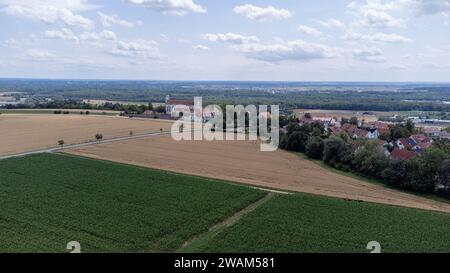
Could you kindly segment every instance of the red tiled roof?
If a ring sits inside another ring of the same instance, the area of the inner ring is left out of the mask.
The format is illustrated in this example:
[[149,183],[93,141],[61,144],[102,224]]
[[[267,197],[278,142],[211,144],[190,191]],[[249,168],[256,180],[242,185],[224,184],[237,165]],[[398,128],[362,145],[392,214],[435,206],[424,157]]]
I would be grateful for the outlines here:
[[349,124],[345,124],[340,128],[343,130],[351,134],[353,134],[354,131],[357,127],[355,125]]
[[410,149],[413,147],[411,145],[406,138],[402,138],[398,140],[400,141],[400,142],[405,148]]
[[395,160],[399,160],[401,159],[405,160],[409,160],[416,156],[416,153],[415,153],[411,151],[405,150],[401,150],[396,148],[396,149],[393,150],[391,154],[391,158]]
[[381,135],[389,133],[390,131],[389,127],[379,127],[378,130],[379,134]]
[[343,131],[342,129],[335,126],[329,128],[334,135],[339,136]]
[[353,132],[353,135],[357,135],[356,136],[361,138],[366,137],[367,137],[368,133],[368,131],[362,129],[356,128],[355,128]]
[[389,129],[389,125],[386,123],[377,121],[373,124],[376,128],[380,129],[381,128],[385,129]]
[[433,145],[430,143],[418,143],[417,147],[418,146],[423,149],[427,149],[431,147]]
[[424,135],[422,135],[418,134],[420,135],[415,135],[411,136],[416,142],[420,142],[425,143],[423,142],[428,142],[428,143],[432,141],[432,139]]

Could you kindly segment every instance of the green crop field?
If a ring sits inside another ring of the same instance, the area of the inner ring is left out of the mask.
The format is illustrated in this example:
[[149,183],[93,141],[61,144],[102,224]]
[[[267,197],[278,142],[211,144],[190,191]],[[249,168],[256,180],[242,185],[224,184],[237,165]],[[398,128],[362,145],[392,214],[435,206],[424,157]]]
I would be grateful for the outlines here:
[[346,252],[367,253],[366,247],[369,241],[378,241],[381,245],[383,252],[450,252],[450,214],[437,213],[397,207],[335,199],[302,194],[296,194],[291,196],[277,196],[243,218],[235,225],[225,229],[210,239],[185,250],[189,252],[269,252],[299,252],[303,253],[316,252]]
[[208,231],[209,227],[217,223],[264,196],[263,192],[245,187],[216,181],[130,166],[63,155],[42,154],[28,157],[0,160],[0,252],[68,252],[65,247],[69,241],[80,241],[82,252],[168,252],[176,250],[187,240],[198,234]]

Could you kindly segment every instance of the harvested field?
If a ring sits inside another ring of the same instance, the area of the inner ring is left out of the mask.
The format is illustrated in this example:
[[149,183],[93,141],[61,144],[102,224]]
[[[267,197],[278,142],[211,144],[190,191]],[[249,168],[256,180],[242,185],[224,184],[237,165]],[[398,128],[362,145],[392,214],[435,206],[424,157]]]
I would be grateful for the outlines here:
[[157,120],[131,119],[118,117],[75,115],[12,115],[0,115],[0,155],[6,155],[18,153],[57,146],[57,141],[62,139],[67,144],[74,144],[83,143],[94,139],[95,134],[99,133],[103,135],[105,139],[120,136],[128,136],[131,130],[136,134],[150,132],[157,132],[161,128],[165,131],[170,130],[171,122],[167,121]]
[[215,142],[199,141],[177,142],[168,137],[156,137],[143,139],[104,144],[69,150],[67,152],[78,155],[147,167],[238,182],[262,187],[342,198],[437,211],[450,212],[450,204],[440,202],[422,197],[386,188],[381,185],[369,183],[329,171],[312,162],[305,160],[294,154],[283,151],[271,152],[260,152],[258,142],[227,141]]

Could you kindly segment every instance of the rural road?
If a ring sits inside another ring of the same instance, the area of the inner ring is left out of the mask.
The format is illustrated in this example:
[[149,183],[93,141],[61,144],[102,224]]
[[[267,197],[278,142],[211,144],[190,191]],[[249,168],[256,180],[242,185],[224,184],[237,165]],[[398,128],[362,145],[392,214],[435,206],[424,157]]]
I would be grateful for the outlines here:
[[[55,147],[35,150],[21,153],[2,156],[0,156],[0,160],[16,157],[20,157],[30,155],[44,153],[50,153],[62,151],[66,149],[80,148],[88,146],[100,144],[96,141],[84,143],[66,145],[62,147]],[[115,137],[108,139],[102,140],[100,143],[111,143],[121,141],[138,139],[150,137],[169,135],[170,132],[165,131],[163,132],[154,132],[132,135],[134,136]]]

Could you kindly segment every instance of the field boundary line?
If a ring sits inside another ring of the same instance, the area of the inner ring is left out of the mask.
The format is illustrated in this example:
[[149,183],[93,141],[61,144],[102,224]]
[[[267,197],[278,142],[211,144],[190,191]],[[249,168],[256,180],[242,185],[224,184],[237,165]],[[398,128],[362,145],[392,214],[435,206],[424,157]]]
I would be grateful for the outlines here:
[[209,241],[223,230],[235,224],[246,215],[252,212],[273,198],[277,193],[270,191],[265,196],[242,209],[225,219],[209,228],[209,230],[190,239],[184,242],[183,245],[175,252],[184,252],[188,250],[191,246],[199,243]]
[[[281,194],[286,195],[290,195],[295,193],[285,191],[270,189],[271,188],[255,187],[251,186],[250,188],[263,191],[271,193]],[[244,185],[246,184],[241,184]]]

